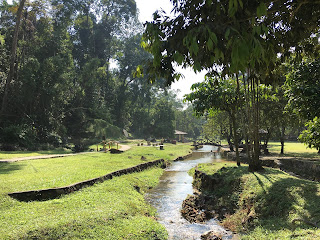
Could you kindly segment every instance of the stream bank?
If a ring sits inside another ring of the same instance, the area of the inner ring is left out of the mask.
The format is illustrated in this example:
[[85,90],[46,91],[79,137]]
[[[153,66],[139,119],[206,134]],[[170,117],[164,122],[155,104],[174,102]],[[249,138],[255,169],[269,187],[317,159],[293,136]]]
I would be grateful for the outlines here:
[[237,167],[234,162],[220,162],[222,163],[205,164],[201,164],[195,169],[193,185],[199,192],[189,197],[184,201],[182,210],[190,221],[200,222],[209,218],[214,217],[220,220],[223,227],[237,233],[241,233],[241,239],[320,239],[320,211],[320,183],[297,178],[281,171],[277,169],[267,168],[260,172],[250,173],[246,166]]
[[[220,156],[214,153],[218,147],[210,146],[205,146],[201,149],[195,151],[191,157],[182,161],[176,161],[172,163],[172,165],[167,168],[161,178],[158,186],[150,190],[146,197],[146,199],[151,205],[157,209],[158,215],[158,221],[166,227],[169,235],[169,239],[181,240],[190,239],[214,239],[209,231],[215,232],[215,235],[218,235],[216,239],[232,239],[232,234],[220,226],[217,220],[213,219],[203,222],[190,222],[183,218],[181,212],[182,208],[181,207],[183,202],[189,195],[193,195],[193,188],[192,184],[193,178],[187,172],[201,163],[209,163],[221,161]],[[200,237],[207,232],[207,238]]]

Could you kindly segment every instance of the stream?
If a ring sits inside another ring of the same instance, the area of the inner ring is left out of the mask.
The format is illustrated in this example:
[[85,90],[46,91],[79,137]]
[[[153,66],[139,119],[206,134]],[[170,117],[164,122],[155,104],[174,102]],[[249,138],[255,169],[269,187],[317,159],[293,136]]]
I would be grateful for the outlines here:
[[206,232],[212,230],[220,233],[223,235],[223,239],[232,239],[232,234],[219,225],[217,220],[213,219],[201,224],[199,223],[190,223],[182,217],[180,212],[183,200],[187,198],[187,196],[193,194],[193,189],[192,184],[193,178],[188,173],[189,170],[201,163],[208,163],[215,162],[220,160],[220,155],[212,153],[211,151],[216,151],[218,147],[206,145],[201,149],[194,151],[192,157],[182,161],[173,162],[172,165],[167,168],[160,179],[160,183],[154,188],[147,193],[146,199],[151,205],[157,209],[159,222],[165,226],[169,235],[169,239],[178,240],[200,239],[201,235]]

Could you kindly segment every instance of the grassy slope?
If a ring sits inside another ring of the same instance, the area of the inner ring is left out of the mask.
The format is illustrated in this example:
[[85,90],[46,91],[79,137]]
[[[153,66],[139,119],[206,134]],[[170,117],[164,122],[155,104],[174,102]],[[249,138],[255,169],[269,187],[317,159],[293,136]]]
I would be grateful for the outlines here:
[[[234,163],[219,163],[211,165],[200,165],[198,169],[209,174],[219,173],[223,178],[223,182],[213,193],[218,199],[216,202],[216,207],[226,206],[228,208],[235,208],[235,212],[224,219],[223,225],[235,231],[246,232],[241,239],[320,239],[320,229],[316,229],[309,225],[302,222],[291,223],[295,219],[302,219],[314,222],[320,222],[320,183],[313,182],[296,178],[289,175],[279,170],[266,168],[265,171],[257,173],[248,173],[246,166],[236,168]],[[224,165],[225,169],[221,170]]]
[[[119,169],[162,158],[168,161],[187,154],[190,150],[190,145],[186,144],[173,145],[167,144],[164,151],[151,147],[135,147],[124,153],[116,155],[100,153],[53,159],[31,160],[12,163],[0,163],[0,222],[1,226],[0,231],[1,239],[96,239],[166,239],[166,230],[152,218],[156,213],[144,201],[143,194],[146,190],[156,185],[163,170],[158,168],[154,168],[143,172],[119,177],[84,189],[78,192],[51,201],[25,203],[14,200],[7,196],[6,192],[39,189],[43,188],[65,186],[80,181],[103,175]],[[147,160],[141,161],[141,155],[145,156]]]

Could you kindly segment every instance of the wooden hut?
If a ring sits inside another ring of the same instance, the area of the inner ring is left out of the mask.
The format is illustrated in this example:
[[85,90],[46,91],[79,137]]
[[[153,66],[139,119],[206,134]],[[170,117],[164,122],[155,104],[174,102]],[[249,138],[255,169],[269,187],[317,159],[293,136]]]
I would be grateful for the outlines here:
[[176,139],[180,142],[184,142],[184,136],[188,134],[185,132],[180,131],[176,130],[175,131]]

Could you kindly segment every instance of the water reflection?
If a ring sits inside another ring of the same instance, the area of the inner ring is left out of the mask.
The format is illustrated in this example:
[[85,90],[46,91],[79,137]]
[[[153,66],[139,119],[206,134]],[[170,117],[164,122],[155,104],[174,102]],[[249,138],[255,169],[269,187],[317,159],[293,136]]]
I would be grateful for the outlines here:
[[200,163],[208,163],[220,160],[220,156],[214,153],[218,148],[214,146],[206,146],[194,152],[192,157],[187,160],[175,162],[169,167],[166,170],[160,179],[160,184],[149,192],[146,197],[147,201],[157,209],[159,221],[162,224],[166,227],[169,234],[169,239],[200,239],[201,234],[207,231],[212,230],[223,233],[225,235],[224,239],[230,239],[233,237],[225,231],[215,220],[210,220],[204,224],[190,223],[183,218],[180,213],[182,202],[189,194],[193,194],[192,181],[192,177],[188,175],[188,171]]

